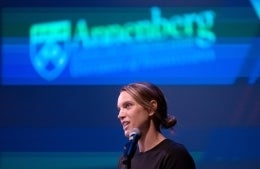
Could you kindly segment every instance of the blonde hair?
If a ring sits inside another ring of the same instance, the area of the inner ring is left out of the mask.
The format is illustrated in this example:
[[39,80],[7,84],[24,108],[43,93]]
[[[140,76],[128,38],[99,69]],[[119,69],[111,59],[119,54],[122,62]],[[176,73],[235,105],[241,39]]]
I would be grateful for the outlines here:
[[160,88],[153,84],[145,82],[142,82],[138,83],[132,83],[125,86],[121,89],[121,92],[124,91],[131,95],[139,104],[148,110],[152,108],[150,103],[154,99],[157,103],[157,108],[155,111],[154,121],[157,129],[158,130],[160,131],[160,127],[165,128],[167,129],[175,126],[177,122],[176,118],[172,116],[169,116],[167,112],[167,103],[163,93]]

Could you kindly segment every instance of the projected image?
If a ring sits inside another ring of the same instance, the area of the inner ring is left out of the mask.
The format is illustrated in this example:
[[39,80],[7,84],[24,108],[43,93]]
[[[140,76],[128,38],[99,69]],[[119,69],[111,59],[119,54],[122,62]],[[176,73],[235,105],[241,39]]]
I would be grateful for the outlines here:
[[[36,11],[32,8],[17,9],[7,8],[3,10],[3,62],[2,81],[3,85],[26,84],[119,84],[123,84],[135,80],[145,80],[163,84],[233,84],[239,76],[248,78],[248,83],[255,83],[259,75],[259,53],[257,49],[259,42],[257,35],[259,24],[259,20],[253,8],[249,7],[226,8],[222,7],[202,8],[182,8],[151,6],[152,7],[112,8],[56,8],[52,9],[40,8]],[[20,26],[23,22],[23,30],[8,28]]]

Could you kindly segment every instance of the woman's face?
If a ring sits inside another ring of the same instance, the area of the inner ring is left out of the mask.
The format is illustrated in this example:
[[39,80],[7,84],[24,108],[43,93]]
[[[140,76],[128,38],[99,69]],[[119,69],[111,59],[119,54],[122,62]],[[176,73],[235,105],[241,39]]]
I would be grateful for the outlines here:
[[149,125],[149,112],[145,109],[132,98],[127,92],[123,91],[119,95],[117,104],[119,112],[118,113],[118,117],[121,123],[126,137],[128,137],[133,128],[138,128],[142,131],[144,131]]

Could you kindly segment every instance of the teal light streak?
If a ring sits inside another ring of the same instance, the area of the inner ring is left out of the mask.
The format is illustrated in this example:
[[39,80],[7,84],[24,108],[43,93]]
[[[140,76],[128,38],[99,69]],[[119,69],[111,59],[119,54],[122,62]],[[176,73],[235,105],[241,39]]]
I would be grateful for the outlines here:
[[[1,152],[1,159],[0,168],[7,169],[75,169],[79,168],[94,169],[113,169],[117,167],[118,161],[123,152]],[[191,156],[192,155],[196,163],[201,160],[202,156],[203,156],[203,152],[191,152]]]
[[260,19],[260,1],[258,0],[250,0],[251,3],[259,19]]

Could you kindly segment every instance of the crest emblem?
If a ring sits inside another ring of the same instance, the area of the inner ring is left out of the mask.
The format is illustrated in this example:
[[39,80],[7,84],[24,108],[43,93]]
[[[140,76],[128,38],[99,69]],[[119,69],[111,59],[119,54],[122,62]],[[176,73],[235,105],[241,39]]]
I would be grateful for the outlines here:
[[43,78],[49,81],[51,81],[55,79],[62,73],[65,68],[67,64],[69,59],[68,50],[69,42],[71,35],[71,25],[69,21],[60,21],[58,22],[45,23],[37,24],[33,25],[30,30],[30,56],[32,64],[37,73]]

